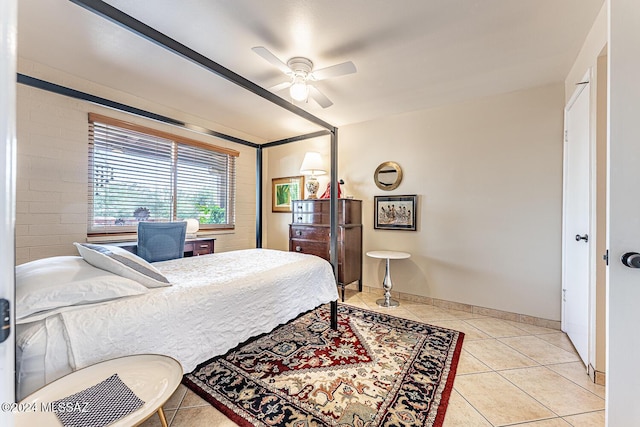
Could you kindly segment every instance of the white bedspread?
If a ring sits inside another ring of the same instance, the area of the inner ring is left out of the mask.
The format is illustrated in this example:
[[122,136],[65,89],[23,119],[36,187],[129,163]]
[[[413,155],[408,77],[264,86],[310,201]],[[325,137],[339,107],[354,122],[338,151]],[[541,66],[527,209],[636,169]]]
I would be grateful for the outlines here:
[[125,355],[145,353],[157,353],[172,356],[181,363],[185,372],[190,372],[199,364],[216,355],[222,354],[249,338],[266,332],[308,310],[337,299],[338,295],[330,263],[318,257],[296,253],[262,249],[250,249],[161,262],[153,264],[173,283],[171,287],[152,289],[146,294],[60,313],[66,335],[71,368],[78,369],[100,361]]

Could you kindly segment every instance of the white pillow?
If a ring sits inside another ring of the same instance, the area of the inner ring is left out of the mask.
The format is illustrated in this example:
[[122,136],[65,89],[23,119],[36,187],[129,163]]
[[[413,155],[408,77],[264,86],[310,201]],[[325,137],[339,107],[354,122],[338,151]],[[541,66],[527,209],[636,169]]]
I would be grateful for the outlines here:
[[15,267],[16,279],[16,318],[20,324],[36,320],[32,315],[37,314],[39,318],[43,318],[42,314],[51,315],[59,309],[67,307],[104,301],[127,296],[140,295],[145,293],[149,290],[137,282],[94,267],[86,262],[80,256],[61,256],[35,260]]
[[97,245],[85,243],[74,243],[80,254],[86,261],[94,266],[124,277],[135,280],[149,288],[153,288],[166,286],[170,286],[168,279],[149,263],[140,257],[120,247],[107,245]]

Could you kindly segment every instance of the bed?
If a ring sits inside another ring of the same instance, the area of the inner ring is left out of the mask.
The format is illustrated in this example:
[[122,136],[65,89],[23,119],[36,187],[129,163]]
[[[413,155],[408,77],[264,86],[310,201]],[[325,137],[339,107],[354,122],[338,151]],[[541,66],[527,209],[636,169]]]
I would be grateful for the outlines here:
[[[185,372],[190,372],[199,364],[214,356],[222,354],[249,338],[267,332],[305,312],[323,304],[337,301],[338,293],[331,265],[323,259],[310,255],[266,249],[251,249],[159,262],[149,266],[165,278],[153,277],[142,280],[126,265],[119,265],[117,269],[96,265],[104,254],[94,245],[86,245],[90,250],[77,245],[83,257],[55,257],[31,262],[16,268],[17,339],[16,347],[17,395],[20,399],[47,383],[67,373],[100,361],[131,354],[158,353],[173,357],[181,363]],[[119,256],[134,257],[125,250],[104,246]],[[46,276],[44,291],[40,291],[43,271]],[[81,279],[83,274],[90,275],[90,280]]]

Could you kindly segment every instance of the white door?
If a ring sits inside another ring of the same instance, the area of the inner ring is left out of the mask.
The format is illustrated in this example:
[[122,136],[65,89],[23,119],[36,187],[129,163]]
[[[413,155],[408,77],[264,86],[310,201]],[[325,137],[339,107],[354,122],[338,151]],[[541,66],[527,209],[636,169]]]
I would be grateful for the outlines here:
[[640,394],[640,270],[626,267],[619,261],[625,252],[640,252],[640,79],[640,2],[636,0],[609,0],[610,22],[608,46],[609,74],[609,121],[608,214],[608,232],[609,266],[607,270],[607,352],[606,380],[607,384],[607,422],[609,427],[640,426],[640,405],[637,400]]
[[589,332],[589,264],[591,243],[589,239],[590,209],[590,139],[589,134],[590,88],[589,82],[578,86],[565,110],[564,180],[563,241],[562,315],[562,330],[567,333],[585,365],[588,366]]
[[[16,151],[15,129],[16,111],[16,60],[17,38],[17,0],[2,0],[0,4],[0,142],[0,180],[5,184],[0,187],[0,299],[6,299],[13,308],[14,298],[14,255],[15,247],[14,238],[15,216],[15,173]],[[0,343],[0,402],[13,402],[15,397],[15,337],[12,323],[9,337]],[[10,413],[0,411],[0,426],[13,426],[13,421]],[[4,320],[5,314],[0,312],[0,321]],[[13,324],[13,315],[8,316]]]

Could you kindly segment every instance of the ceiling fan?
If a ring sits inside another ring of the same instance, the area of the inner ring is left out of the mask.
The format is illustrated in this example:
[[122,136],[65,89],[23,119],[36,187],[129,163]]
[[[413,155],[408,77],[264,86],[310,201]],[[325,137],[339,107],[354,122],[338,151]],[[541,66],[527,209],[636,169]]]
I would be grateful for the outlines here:
[[275,66],[291,79],[268,89],[275,92],[288,88],[292,98],[297,101],[305,101],[310,97],[319,104],[322,108],[326,108],[334,104],[312,84],[314,82],[357,72],[355,65],[351,61],[345,62],[317,70],[313,70],[313,62],[307,58],[303,57],[292,57],[285,63],[263,46],[252,47],[253,51],[273,65]]

